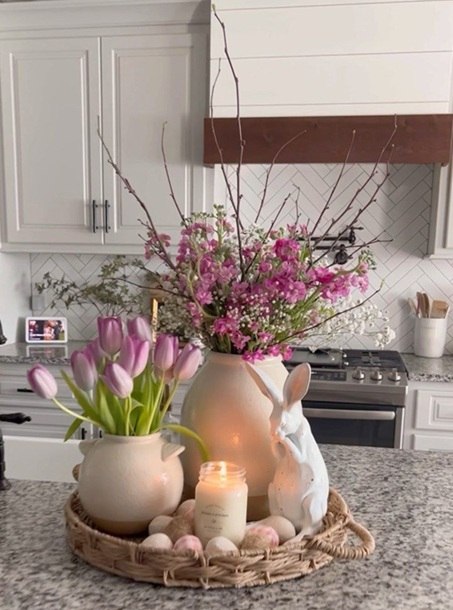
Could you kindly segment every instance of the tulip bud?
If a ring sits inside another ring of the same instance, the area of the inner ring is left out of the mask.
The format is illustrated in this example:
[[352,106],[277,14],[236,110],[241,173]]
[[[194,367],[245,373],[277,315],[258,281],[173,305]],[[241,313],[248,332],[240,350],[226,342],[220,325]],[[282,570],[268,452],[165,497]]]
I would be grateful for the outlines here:
[[98,326],[99,342],[101,348],[110,357],[114,356],[120,349],[122,344],[123,336],[122,322],[120,318],[116,317],[99,317],[97,321]]
[[87,344],[83,351],[86,355],[93,359],[94,362],[97,368],[103,359],[107,357],[107,355],[102,349],[100,345],[99,338],[96,339]]
[[46,399],[52,399],[56,396],[58,389],[56,380],[53,376],[44,366],[37,364],[28,371],[27,372],[27,379],[32,390],[39,396]]
[[97,372],[95,362],[91,352],[89,351],[79,351],[75,350],[71,355],[70,361],[75,382],[79,388],[85,391],[90,391],[95,385],[97,378]]
[[135,336],[126,336],[123,341],[117,363],[121,365],[129,374],[133,378],[142,373],[146,366],[148,361],[150,348],[150,342],[140,339]]
[[127,371],[120,365],[116,363],[110,362],[106,365],[104,373],[101,377],[111,392],[121,398],[125,398],[131,394],[133,387],[133,380]]
[[160,334],[157,338],[154,350],[154,366],[161,372],[165,372],[172,368],[176,360],[178,354],[179,342],[177,337],[165,334]]
[[129,335],[134,336],[143,341],[148,341],[151,345],[152,341],[152,334],[151,327],[147,319],[143,316],[139,316],[135,318],[127,321],[127,327]]
[[173,375],[176,380],[183,381],[190,379],[196,373],[201,361],[201,350],[196,346],[190,343],[187,343],[179,355],[175,363],[173,370]]

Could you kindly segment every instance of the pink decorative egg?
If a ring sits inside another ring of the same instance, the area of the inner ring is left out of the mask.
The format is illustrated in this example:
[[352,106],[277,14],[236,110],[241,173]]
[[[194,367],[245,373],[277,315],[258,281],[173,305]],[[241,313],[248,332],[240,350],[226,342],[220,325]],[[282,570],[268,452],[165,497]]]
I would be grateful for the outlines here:
[[182,551],[191,550],[197,552],[202,552],[203,548],[202,544],[199,538],[193,535],[184,535],[177,540],[174,545],[173,549],[180,552]]
[[269,547],[277,547],[279,544],[279,536],[275,529],[269,526],[263,525],[255,525],[246,531],[248,535],[254,535],[267,540]]

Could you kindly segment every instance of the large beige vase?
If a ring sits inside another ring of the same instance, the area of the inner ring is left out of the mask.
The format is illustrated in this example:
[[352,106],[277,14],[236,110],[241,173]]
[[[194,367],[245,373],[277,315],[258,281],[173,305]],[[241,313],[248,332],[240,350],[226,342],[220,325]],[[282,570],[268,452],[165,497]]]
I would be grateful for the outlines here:
[[[261,392],[248,372],[242,356],[210,352],[188,391],[183,402],[181,417],[181,423],[198,433],[205,442],[209,451],[211,460],[224,460],[232,462],[245,468],[248,488],[248,520],[255,520],[269,515],[267,497],[268,487],[275,470],[275,459],[271,450],[269,418],[272,410],[272,403]],[[186,445],[186,450],[181,456],[184,472],[185,496],[192,497],[198,478],[201,462],[199,450],[192,440],[185,438],[181,441]],[[287,372],[279,357],[269,357],[254,364],[263,370],[275,381],[278,386],[282,387],[287,376]]]
[[112,534],[134,534],[146,530],[149,523],[156,515],[171,514],[177,507],[181,498],[183,487],[183,471],[178,455],[184,450],[184,446],[166,442],[158,433],[146,436],[122,436],[106,435],[97,441],[82,441],[79,446],[84,456],[78,476],[78,490],[82,505],[99,529]]

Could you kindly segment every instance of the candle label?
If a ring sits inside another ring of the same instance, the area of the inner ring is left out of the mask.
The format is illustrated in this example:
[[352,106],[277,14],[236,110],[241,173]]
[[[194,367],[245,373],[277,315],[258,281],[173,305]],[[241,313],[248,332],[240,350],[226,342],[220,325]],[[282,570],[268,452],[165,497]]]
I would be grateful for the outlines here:
[[201,528],[203,537],[209,536],[211,538],[216,536],[223,535],[227,521],[231,516],[220,506],[215,504],[211,504],[209,505],[205,505],[199,512],[202,519],[202,523]]

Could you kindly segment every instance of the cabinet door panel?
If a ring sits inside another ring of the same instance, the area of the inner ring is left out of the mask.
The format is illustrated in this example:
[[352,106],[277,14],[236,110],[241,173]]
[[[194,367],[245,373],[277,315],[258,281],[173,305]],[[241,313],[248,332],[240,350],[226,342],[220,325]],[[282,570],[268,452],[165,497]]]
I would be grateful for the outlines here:
[[102,241],[101,234],[92,232],[92,212],[91,201],[100,197],[101,166],[96,130],[99,107],[98,42],[96,38],[51,38],[0,42],[0,65],[2,84],[2,101],[4,149],[7,242],[12,243],[94,243]]
[[418,390],[416,393],[415,424],[416,429],[435,430],[449,430],[453,432],[453,393],[444,391]]
[[[204,101],[205,72],[195,65],[205,62],[205,54],[201,52],[202,40],[195,35],[169,34],[163,35],[108,37],[102,38],[103,92],[103,130],[105,141],[122,172],[148,207],[155,223],[161,231],[173,236],[179,232],[180,218],[172,202],[165,174],[161,148],[162,127],[166,122],[165,149],[175,195],[184,215],[192,213],[193,165],[196,155],[195,132],[201,147],[202,119],[205,109]],[[122,244],[141,244],[139,235],[146,235],[138,219],[146,218],[136,200],[126,192],[108,165],[105,169],[104,198],[111,204],[110,227],[105,243]]]

